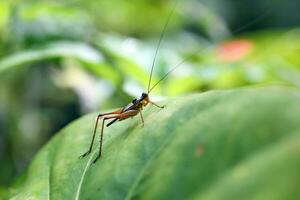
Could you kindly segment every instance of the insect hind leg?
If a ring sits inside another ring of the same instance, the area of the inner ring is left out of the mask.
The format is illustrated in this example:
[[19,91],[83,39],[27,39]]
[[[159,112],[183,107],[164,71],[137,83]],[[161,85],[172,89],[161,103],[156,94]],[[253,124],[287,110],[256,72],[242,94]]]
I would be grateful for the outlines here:
[[103,115],[101,114],[100,113],[97,117],[95,125],[93,134],[91,143],[88,151],[81,155],[79,158],[83,158],[89,154],[90,154],[92,150],[95,137],[96,133],[99,120]]
[[99,151],[97,156],[94,160],[93,163],[96,163],[99,158],[101,157],[102,153],[103,133],[104,135],[104,124],[106,120],[113,119],[109,124],[111,125],[113,123],[118,120],[127,119],[127,118],[135,116],[140,111],[136,110],[128,110],[130,111],[123,112],[123,113],[112,116],[108,116],[103,118],[102,123],[101,131],[100,136],[100,142]]
[[106,127],[108,127],[114,123],[119,119],[117,118],[114,119],[107,124]]
[[122,113],[123,109],[124,108],[122,108],[115,110],[116,111],[106,113],[102,113],[98,114],[95,125],[93,134],[91,143],[89,148],[87,152],[86,152],[80,156],[79,157],[79,158],[83,158],[91,153],[93,147],[95,136],[97,129],[98,123],[100,118],[105,116],[108,115],[117,114],[115,115]]

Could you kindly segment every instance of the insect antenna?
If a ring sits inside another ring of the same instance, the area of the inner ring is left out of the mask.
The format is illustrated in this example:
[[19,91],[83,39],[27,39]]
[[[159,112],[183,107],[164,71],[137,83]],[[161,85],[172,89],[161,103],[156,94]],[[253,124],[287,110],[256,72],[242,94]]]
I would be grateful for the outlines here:
[[[148,90],[148,94],[161,82],[166,78],[169,77],[167,76],[173,72],[184,63],[196,55],[203,51],[208,49],[208,47],[201,47],[197,49],[196,49],[192,54],[186,57],[180,62],[177,64],[172,68],[158,81],[149,89]],[[269,14],[270,10],[262,13],[247,23],[238,28],[231,32],[233,33],[230,34],[235,34],[240,32],[245,29],[262,20],[263,19]],[[152,72],[151,73],[152,75]]]
[[159,39],[155,52],[151,67],[151,71],[149,76],[149,80],[147,89],[148,93],[150,92],[150,88],[153,72],[153,71],[155,64],[158,52],[162,42],[162,40],[164,37],[167,27],[174,12],[176,7],[179,0],[176,0],[169,15],[168,16],[165,24],[164,25],[163,29],[160,35]]

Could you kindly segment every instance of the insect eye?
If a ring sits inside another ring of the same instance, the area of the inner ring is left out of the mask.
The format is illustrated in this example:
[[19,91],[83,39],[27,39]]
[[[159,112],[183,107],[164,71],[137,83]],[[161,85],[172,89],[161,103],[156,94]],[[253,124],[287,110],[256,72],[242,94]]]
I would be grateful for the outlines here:
[[146,93],[142,93],[142,97],[146,98],[145,97],[148,95]]

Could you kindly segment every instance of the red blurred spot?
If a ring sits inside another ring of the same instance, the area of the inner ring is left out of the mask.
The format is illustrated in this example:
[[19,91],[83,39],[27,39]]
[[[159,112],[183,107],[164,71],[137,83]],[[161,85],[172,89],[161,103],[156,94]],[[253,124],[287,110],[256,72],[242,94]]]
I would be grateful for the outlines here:
[[201,145],[197,145],[196,150],[195,152],[196,156],[202,156],[204,152],[204,147],[201,143]]
[[223,61],[228,62],[232,62],[237,61],[242,59],[249,54],[252,49],[254,45],[252,41],[244,39],[239,40],[230,41],[222,43],[221,43],[217,49],[217,56]]

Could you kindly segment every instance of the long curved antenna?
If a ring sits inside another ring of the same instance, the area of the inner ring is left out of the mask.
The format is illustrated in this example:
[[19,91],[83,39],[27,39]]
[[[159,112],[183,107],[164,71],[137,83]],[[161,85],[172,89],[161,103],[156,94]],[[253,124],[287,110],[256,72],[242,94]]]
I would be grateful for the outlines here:
[[150,89],[151,82],[152,78],[153,71],[157,56],[159,49],[161,45],[161,43],[166,31],[166,29],[175,10],[176,7],[179,0],[176,0],[170,13],[168,16],[167,20],[160,35],[156,50],[154,56],[151,67],[151,70],[149,78],[148,86],[147,90],[148,92],[146,93],[149,93]]
[[[196,55],[202,51],[206,50],[209,48],[207,47],[203,47],[205,48],[200,47],[202,48],[199,48],[190,55],[185,58],[179,63],[177,64],[170,70],[158,81],[148,90],[148,94],[161,82],[171,73],[177,69],[180,66],[188,60]],[[233,31],[232,30],[232,34],[236,34],[236,33],[240,32],[245,29],[256,23],[266,17],[267,13],[268,15],[269,13],[270,12],[266,11],[256,17],[255,18],[244,25],[238,28]]]

